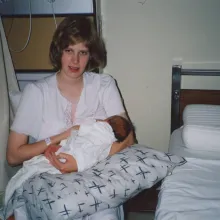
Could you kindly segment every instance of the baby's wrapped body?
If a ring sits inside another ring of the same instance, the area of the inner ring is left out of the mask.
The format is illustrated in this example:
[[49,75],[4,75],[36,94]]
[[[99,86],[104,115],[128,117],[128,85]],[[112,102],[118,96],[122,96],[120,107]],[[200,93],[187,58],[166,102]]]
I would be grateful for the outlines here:
[[99,121],[95,122],[85,123],[81,125],[79,130],[72,130],[71,135],[67,140],[62,140],[60,144],[62,147],[55,154],[64,153],[69,154],[73,156],[76,161],[78,169],[78,173],[82,171],[89,168],[99,161],[105,159],[109,154],[112,144],[116,139],[111,126],[107,122],[103,121]]
[[[94,120],[96,119],[85,120],[80,126],[76,126],[78,130],[73,130],[69,138],[61,142],[61,148],[55,153],[57,154],[61,153],[61,152],[72,155],[76,161],[77,167],[77,171],[80,172],[84,170],[89,168],[98,162],[104,159],[109,155],[113,142],[121,142],[125,140],[125,139],[133,129],[132,124],[126,119],[121,116],[115,115],[103,120]],[[64,161],[60,161],[65,163],[65,158]]]

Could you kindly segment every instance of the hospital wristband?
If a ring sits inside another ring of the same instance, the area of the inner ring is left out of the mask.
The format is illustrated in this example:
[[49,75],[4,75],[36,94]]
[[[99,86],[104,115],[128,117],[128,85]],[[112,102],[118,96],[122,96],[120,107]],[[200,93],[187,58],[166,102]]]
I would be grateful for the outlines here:
[[52,143],[50,138],[49,137],[44,140],[47,146],[48,146]]

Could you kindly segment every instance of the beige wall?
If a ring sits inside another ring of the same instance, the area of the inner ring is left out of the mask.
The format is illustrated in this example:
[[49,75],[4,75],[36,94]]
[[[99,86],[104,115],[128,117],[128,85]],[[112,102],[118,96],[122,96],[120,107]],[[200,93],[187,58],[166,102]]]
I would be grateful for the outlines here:
[[[219,24],[220,18],[220,0],[146,0],[102,0],[103,33],[106,40],[108,52],[108,67],[104,70],[114,76],[117,80],[126,104],[127,110],[137,129],[137,137],[139,142],[163,151],[167,151],[170,134],[170,108],[171,78],[171,68],[172,64],[180,63],[187,66],[195,66],[210,67],[211,62],[216,67],[220,68],[220,28]],[[145,4],[138,3],[145,2]]]

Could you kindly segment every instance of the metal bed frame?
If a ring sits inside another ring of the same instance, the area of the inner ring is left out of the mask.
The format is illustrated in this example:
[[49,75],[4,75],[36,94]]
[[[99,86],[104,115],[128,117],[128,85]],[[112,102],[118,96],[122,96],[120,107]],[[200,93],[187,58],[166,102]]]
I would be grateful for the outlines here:
[[[220,76],[220,70],[218,69],[183,69],[182,66],[173,66],[172,69],[172,83],[171,102],[171,133],[176,129],[180,127],[181,126],[180,115],[180,106],[181,88],[181,82],[182,76]],[[200,104],[204,104],[206,103],[202,103]]]

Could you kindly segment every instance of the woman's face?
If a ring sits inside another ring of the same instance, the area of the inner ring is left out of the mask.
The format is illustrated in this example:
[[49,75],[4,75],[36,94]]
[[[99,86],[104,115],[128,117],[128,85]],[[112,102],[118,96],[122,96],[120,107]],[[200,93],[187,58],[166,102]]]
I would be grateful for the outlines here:
[[62,65],[60,73],[63,74],[68,77],[75,79],[80,78],[83,74],[88,63],[90,54],[88,49],[85,45],[84,43],[79,43],[77,44],[68,46],[67,48],[63,50],[63,53],[61,59],[61,65]]

